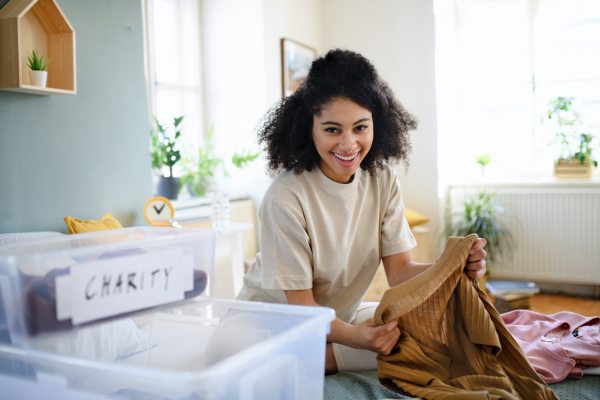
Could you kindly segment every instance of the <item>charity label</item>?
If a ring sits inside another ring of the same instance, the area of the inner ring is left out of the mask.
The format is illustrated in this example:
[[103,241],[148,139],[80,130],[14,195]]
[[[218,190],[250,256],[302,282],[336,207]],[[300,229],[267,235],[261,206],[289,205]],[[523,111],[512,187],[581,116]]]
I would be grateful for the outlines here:
[[71,266],[70,275],[57,277],[57,320],[71,318],[74,325],[80,324],[129,312],[156,306],[184,299],[184,293],[193,282],[193,256],[184,254],[183,249],[170,249],[149,253],[82,263]]

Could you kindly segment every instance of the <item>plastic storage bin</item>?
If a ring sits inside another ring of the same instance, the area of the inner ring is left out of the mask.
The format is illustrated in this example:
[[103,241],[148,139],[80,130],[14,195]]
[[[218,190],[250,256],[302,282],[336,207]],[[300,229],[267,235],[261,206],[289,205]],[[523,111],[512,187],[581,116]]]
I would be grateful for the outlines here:
[[26,348],[39,348],[57,332],[69,331],[72,336],[81,327],[132,314],[144,309],[160,307],[190,298],[210,302],[216,232],[212,230],[141,227],[56,237],[0,246],[0,342],[10,342],[15,346]]
[[[303,399],[320,400],[323,396],[325,347],[331,321],[335,318],[333,310],[328,308],[284,305],[252,302],[215,300],[210,304],[189,299],[187,303],[168,309],[149,311],[135,317],[136,327],[146,338],[144,348],[133,354],[118,357],[112,361],[97,361],[108,356],[96,353],[92,359],[79,356],[65,356],[55,349],[66,351],[79,348],[81,339],[89,345],[89,330],[105,328],[111,324],[128,320],[110,321],[79,330],[78,336],[56,335],[52,339],[59,342],[66,339],[62,346],[49,346],[55,350],[44,351],[18,348],[0,344],[0,374],[25,382],[40,382],[40,390],[45,390],[45,398],[52,398],[53,394],[43,382],[56,381],[56,398],[64,397],[65,387],[75,392],[105,397],[119,396],[124,399],[198,399]],[[123,335],[114,335],[111,340],[122,340]]]

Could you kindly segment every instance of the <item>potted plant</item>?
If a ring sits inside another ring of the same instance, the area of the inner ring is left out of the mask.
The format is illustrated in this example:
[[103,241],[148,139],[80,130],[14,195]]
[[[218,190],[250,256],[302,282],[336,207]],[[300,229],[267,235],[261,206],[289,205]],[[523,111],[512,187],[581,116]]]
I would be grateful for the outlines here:
[[[173,166],[181,159],[180,151],[175,149],[177,145],[176,141],[180,136],[181,132],[179,128],[184,116],[181,117],[175,118],[171,124],[166,124],[160,123],[156,117],[153,117],[154,126],[150,129],[152,167],[156,173],[155,184],[156,194],[170,199],[176,199],[180,188],[180,177],[173,177]],[[165,167],[168,167],[169,175],[165,177]]]
[[[214,191],[214,174],[219,165],[222,167],[223,175],[228,178],[229,176],[223,159],[212,155],[212,149],[211,140],[215,126],[212,126],[204,141],[203,145],[199,147],[197,153],[191,156],[184,157],[182,160],[182,165],[184,172],[182,179],[182,183],[188,190],[192,196],[204,196],[209,192]],[[238,168],[243,168],[258,157],[261,153],[252,153],[243,149],[241,153],[234,153],[231,160],[233,165]]]
[[222,166],[224,175],[228,176],[223,160],[212,156],[212,150],[213,146],[210,143],[214,128],[212,125],[202,145],[198,149],[197,153],[193,155],[185,157],[182,161],[183,174],[182,179],[182,183],[187,189],[192,196],[203,196],[208,192],[212,191],[214,182],[214,172],[220,164]]
[[33,86],[46,87],[47,77],[47,73],[46,69],[51,59],[48,59],[44,65],[44,58],[46,54],[45,52],[40,58],[35,49],[27,54],[28,63],[27,64],[30,69],[30,81]]
[[491,153],[484,153],[477,156],[476,155],[475,161],[476,163],[481,165],[482,177],[485,178],[485,169],[487,165],[493,161],[491,155]]
[[486,239],[487,243],[485,249],[487,253],[486,262],[488,270],[498,261],[500,257],[511,257],[514,241],[507,222],[507,218],[510,214],[508,210],[495,204],[494,200],[495,192],[489,192],[485,186],[479,193],[475,195],[468,189],[466,197],[458,210],[454,211],[450,210],[446,215],[446,232],[447,236],[466,236],[475,232],[481,238]]
[[[591,178],[594,167],[597,167],[598,161],[594,159],[592,153],[599,138],[590,133],[583,133],[578,130],[583,124],[580,117],[572,108],[572,98],[561,97],[557,97],[548,102],[547,118],[553,123],[555,132],[547,138],[548,144],[551,146],[560,143],[561,148],[561,152],[558,159],[554,163],[554,176],[560,178]],[[541,122],[544,123],[545,115]]]

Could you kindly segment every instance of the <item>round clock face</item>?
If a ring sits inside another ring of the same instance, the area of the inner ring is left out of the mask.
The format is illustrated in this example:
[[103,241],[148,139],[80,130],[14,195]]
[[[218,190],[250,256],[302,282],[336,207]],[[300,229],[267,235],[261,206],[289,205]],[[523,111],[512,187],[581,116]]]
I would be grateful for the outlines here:
[[172,205],[169,200],[163,197],[158,196],[149,200],[146,204],[144,208],[144,216],[148,224],[152,225],[150,221],[165,221],[170,219],[174,217],[174,209]]

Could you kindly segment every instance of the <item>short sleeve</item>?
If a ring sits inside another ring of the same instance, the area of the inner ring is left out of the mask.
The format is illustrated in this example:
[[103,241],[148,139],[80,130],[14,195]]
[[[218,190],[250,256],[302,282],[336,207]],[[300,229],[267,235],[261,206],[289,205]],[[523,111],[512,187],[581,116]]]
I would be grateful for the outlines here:
[[389,196],[382,223],[381,232],[381,239],[382,257],[388,256],[405,252],[410,250],[416,246],[416,242],[405,217],[405,209],[402,197],[401,188],[394,170],[390,168],[392,173],[389,178]]
[[284,206],[271,199],[264,199],[261,208],[261,285],[263,289],[280,290],[302,290],[312,288],[313,284],[313,273],[312,252],[310,246],[310,239],[299,218]]

